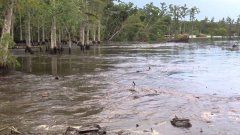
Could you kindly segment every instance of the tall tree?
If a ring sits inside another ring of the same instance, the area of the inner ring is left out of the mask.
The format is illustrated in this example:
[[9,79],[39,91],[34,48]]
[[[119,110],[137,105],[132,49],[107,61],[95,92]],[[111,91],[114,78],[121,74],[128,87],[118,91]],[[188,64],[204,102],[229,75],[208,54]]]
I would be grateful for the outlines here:
[[[11,56],[8,50],[8,49],[12,43],[13,45],[13,40],[10,35],[10,32],[12,24],[13,8],[14,8],[15,0],[8,0],[3,2],[6,6],[4,10],[4,19],[2,31],[1,35],[0,44],[0,67],[3,68],[9,66],[13,66],[17,63],[16,62],[15,58]],[[1,0],[0,2],[2,2]]]
[[190,20],[192,26],[191,31],[191,35],[193,35],[194,27],[194,22],[196,19],[196,14],[200,13],[200,10],[196,7],[195,6],[193,7],[189,10]]

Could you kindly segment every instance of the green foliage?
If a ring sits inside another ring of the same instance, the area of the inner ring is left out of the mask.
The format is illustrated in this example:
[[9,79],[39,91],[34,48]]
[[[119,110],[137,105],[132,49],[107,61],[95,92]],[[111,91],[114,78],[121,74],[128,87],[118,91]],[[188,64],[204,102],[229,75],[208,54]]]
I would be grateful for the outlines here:
[[[80,35],[80,28],[85,27],[85,36],[89,27],[90,31],[90,38],[93,38],[93,33],[97,33],[98,22],[101,22],[100,26],[101,28],[101,35],[103,40],[122,41],[156,41],[163,40],[166,35],[190,34],[201,35],[201,34],[208,35],[228,36],[235,35],[240,35],[240,15],[237,20],[235,20],[229,17],[225,19],[218,21],[213,18],[211,19],[206,18],[202,20],[197,20],[196,15],[201,11],[196,7],[188,7],[186,4],[182,5],[168,5],[164,2],[157,6],[152,3],[148,3],[142,8],[138,8],[132,3],[126,3],[115,0],[55,0],[55,4],[53,4],[53,0],[16,0],[14,28],[15,39],[19,40],[20,32],[20,27],[19,23],[21,18],[22,25],[21,26],[22,35],[26,35],[26,25],[23,24],[29,21],[27,20],[30,18],[32,32],[31,34],[32,40],[37,40],[37,37],[42,34],[42,29],[44,28],[46,39],[50,39],[53,16],[56,17],[57,33],[63,39],[67,39],[68,32],[76,41]],[[0,12],[3,13],[7,6],[7,0],[0,0]],[[4,18],[3,14],[0,14],[0,31],[3,24]],[[30,17],[27,15],[30,11]],[[188,21],[187,18],[191,18]]]
[[9,48],[15,47],[14,46],[15,44],[11,36],[9,35],[11,34],[4,34],[1,39],[0,42],[0,66],[4,66],[13,67],[20,66],[19,62],[17,60],[14,56],[12,56],[8,49]]
[[11,48],[14,47],[15,43],[12,38],[10,34],[6,33],[8,34],[4,34],[1,39],[0,42],[1,47],[0,45],[1,49],[1,50],[7,47]]

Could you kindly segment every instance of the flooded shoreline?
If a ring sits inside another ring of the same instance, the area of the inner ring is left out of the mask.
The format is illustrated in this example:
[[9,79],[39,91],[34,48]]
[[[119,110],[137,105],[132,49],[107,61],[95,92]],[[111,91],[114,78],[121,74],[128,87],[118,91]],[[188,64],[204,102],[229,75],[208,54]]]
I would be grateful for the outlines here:
[[[240,54],[239,51],[228,51],[229,46],[223,42],[210,42],[208,43],[189,43],[179,44],[174,43],[156,44],[145,44],[117,45],[94,47],[90,51],[82,53],[79,48],[73,51],[71,55],[64,54],[59,56],[54,56],[43,54],[27,55],[22,51],[16,50],[14,53],[18,58],[22,66],[8,76],[4,76],[0,77],[0,127],[11,125],[24,132],[29,132],[46,133],[53,132],[62,133],[69,126],[79,126],[96,123],[107,128],[108,134],[116,134],[120,132],[132,134],[151,134],[151,127],[162,135],[169,134],[173,135],[178,134],[200,134],[201,128],[204,134],[229,134],[234,135],[240,132],[238,128],[240,121],[240,90],[238,86],[240,74],[239,70],[240,62],[239,58]],[[174,128],[169,121],[176,116],[191,119],[192,127],[189,129]],[[59,75],[59,80],[54,79]],[[137,123],[140,127],[135,127]],[[133,80],[135,84],[133,87]]]

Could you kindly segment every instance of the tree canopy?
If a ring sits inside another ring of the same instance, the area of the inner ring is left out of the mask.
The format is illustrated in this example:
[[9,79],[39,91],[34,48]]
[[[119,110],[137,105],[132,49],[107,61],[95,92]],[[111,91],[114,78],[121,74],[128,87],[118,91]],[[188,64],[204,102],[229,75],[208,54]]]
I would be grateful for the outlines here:
[[[42,41],[49,40],[56,37],[54,47],[59,38],[66,40],[74,40],[79,41],[84,40],[83,44],[92,40],[119,41],[156,41],[163,40],[166,35],[171,35],[185,33],[199,35],[216,35],[227,36],[239,35],[240,24],[239,17],[235,20],[229,17],[218,21],[214,20],[210,20],[207,18],[203,20],[198,20],[195,15],[201,12],[197,7],[189,7],[185,4],[181,5],[168,5],[165,3],[160,3],[160,7],[156,6],[152,3],[147,4],[142,8],[138,8],[132,3],[126,3],[114,0],[33,0],[15,0],[12,30],[11,33],[15,41],[28,41],[29,46],[31,46],[31,41]],[[4,15],[7,8],[9,8],[6,0],[0,0],[0,10],[2,14],[0,14],[0,29],[3,30]]]

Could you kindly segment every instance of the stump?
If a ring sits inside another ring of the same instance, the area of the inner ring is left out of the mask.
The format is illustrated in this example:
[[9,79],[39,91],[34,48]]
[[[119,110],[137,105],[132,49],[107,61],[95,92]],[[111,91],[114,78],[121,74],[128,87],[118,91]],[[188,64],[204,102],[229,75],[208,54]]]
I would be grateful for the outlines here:
[[192,124],[191,124],[189,119],[179,118],[175,116],[176,117],[172,119],[171,123],[174,127],[183,128],[188,128],[192,127]]

